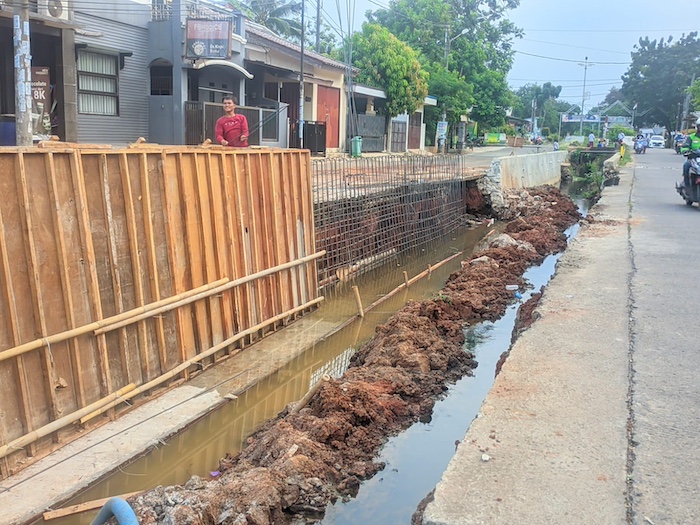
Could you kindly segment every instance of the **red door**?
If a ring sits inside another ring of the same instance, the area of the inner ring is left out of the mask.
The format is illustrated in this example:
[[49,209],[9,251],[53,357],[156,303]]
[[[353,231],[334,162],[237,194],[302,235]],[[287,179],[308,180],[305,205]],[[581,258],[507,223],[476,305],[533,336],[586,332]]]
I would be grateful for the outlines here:
[[340,89],[323,86],[318,86],[318,93],[317,110],[318,120],[326,122],[326,148],[339,148],[339,130],[340,100]]

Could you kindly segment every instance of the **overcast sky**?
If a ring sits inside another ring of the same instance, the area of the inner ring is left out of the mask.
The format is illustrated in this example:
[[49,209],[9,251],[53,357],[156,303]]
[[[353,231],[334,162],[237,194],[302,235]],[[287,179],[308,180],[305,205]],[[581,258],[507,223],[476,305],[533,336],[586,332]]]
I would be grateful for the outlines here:
[[[667,38],[671,34],[675,39],[697,29],[698,21],[691,4],[653,0],[590,0],[586,1],[564,0],[520,0],[520,6],[507,15],[515,24],[524,30],[524,38],[515,41],[516,54],[513,68],[508,76],[509,85],[515,89],[525,84],[550,82],[563,87],[560,98],[570,103],[581,104],[583,93],[584,69],[586,74],[586,108],[601,102],[612,86],[622,87],[621,75],[627,70],[630,60],[630,53],[640,37],[648,36],[653,39]],[[388,5],[389,0],[323,0],[324,15],[337,19],[340,10],[343,30],[348,31],[348,16],[358,30],[364,20],[364,12]],[[583,67],[587,56],[589,66]],[[338,23],[334,21],[330,24],[338,28]]]

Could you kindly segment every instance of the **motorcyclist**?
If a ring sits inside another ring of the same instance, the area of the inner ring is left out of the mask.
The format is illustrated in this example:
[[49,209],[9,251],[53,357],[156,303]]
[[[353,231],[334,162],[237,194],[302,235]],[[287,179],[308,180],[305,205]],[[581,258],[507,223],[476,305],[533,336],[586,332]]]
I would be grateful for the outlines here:
[[[686,137],[685,141],[681,147],[681,153],[685,154],[691,151],[700,150],[700,119],[696,123],[696,128],[695,132],[690,134]],[[689,175],[691,164],[691,160],[687,158],[683,165],[683,183],[686,188],[690,187]]]

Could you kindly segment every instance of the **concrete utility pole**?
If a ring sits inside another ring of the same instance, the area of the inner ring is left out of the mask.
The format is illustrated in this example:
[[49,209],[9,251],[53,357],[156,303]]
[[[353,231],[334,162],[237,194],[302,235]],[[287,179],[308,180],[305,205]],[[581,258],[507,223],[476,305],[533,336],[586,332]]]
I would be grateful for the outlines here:
[[13,19],[14,62],[15,80],[15,106],[16,142],[17,146],[29,146],[33,145],[31,120],[32,106],[31,75],[30,35],[29,14],[29,0],[23,0],[15,4]]
[[583,88],[582,101],[581,108],[580,131],[580,135],[583,135],[582,126],[583,128],[583,120],[585,115],[584,111],[584,107],[586,95],[586,90],[585,92],[586,84],[586,77],[587,69],[595,64],[589,64],[586,56],[583,64],[579,63],[579,65],[584,67]]

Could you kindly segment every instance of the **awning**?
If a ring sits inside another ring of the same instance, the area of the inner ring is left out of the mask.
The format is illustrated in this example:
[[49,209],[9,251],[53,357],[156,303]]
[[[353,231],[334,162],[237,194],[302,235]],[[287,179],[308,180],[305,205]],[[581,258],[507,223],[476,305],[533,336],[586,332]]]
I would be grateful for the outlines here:
[[212,66],[219,66],[230,67],[238,71],[244,75],[247,79],[252,79],[254,76],[243,67],[237,64],[230,61],[219,59],[205,59],[201,60],[197,60],[193,65],[193,69],[201,69],[205,67]]

